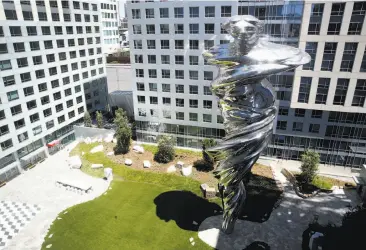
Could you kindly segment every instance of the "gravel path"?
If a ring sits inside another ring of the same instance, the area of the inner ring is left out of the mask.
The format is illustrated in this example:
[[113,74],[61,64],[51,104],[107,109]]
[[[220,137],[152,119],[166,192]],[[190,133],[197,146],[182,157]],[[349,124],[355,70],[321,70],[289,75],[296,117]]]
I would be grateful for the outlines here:
[[[14,237],[9,241],[4,249],[24,250],[25,249],[37,250],[41,248],[44,238],[47,233],[50,226],[60,212],[74,205],[91,200],[99,196],[107,190],[109,182],[89,176],[83,173],[79,170],[70,170],[66,162],[70,149],[77,145],[76,141],[64,149],[52,156],[51,156],[31,170],[25,172],[0,189],[0,201],[10,201],[26,203],[37,205],[41,208],[40,212]],[[90,184],[94,190],[88,194],[79,194],[56,186],[55,182],[61,180],[76,180],[79,182]]]

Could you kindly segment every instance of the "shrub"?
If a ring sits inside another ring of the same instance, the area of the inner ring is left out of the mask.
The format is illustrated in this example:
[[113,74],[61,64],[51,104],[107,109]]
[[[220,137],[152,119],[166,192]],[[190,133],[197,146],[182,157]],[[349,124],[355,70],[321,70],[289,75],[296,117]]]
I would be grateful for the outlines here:
[[102,128],[103,126],[103,116],[101,112],[97,111],[96,114],[96,118],[97,126],[98,128]]
[[124,154],[128,152],[130,147],[131,141],[132,132],[130,127],[128,123],[128,118],[127,120],[126,114],[123,110],[119,108],[116,112],[116,116],[114,120],[114,122],[116,126],[116,135],[117,143],[114,149],[115,154]]
[[318,165],[320,160],[319,155],[317,152],[311,151],[306,151],[302,154],[301,159],[302,162],[301,167],[301,171],[302,171],[301,175],[304,181],[308,184],[310,184],[314,179],[316,175],[316,173],[318,169]]
[[173,160],[174,160],[175,154],[174,146],[175,144],[174,138],[167,136],[161,136],[158,142],[158,149],[155,155],[154,154],[154,159],[156,162],[163,163],[167,163]]
[[203,159],[199,159],[201,160],[198,160],[193,163],[193,167],[197,169],[197,171],[208,172],[214,169],[214,164],[211,162],[209,162]]
[[88,111],[86,111],[84,115],[84,126],[86,127],[90,127],[92,126],[92,122],[91,117]]

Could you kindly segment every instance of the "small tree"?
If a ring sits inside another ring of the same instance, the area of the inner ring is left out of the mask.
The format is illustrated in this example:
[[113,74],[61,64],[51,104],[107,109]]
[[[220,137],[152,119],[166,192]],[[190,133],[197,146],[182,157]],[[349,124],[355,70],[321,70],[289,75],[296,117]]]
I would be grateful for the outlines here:
[[302,162],[301,167],[301,171],[302,171],[301,175],[303,179],[306,183],[311,183],[315,177],[318,170],[318,166],[320,159],[319,155],[317,152],[313,151],[306,151],[302,154],[301,159]]
[[103,116],[101,112],[97,111],[96,114],[96,118],[97,126],[98,128],[102,128],[103,126]]
[[84,114],[84,126],[86,127],[90,127],[92,126],[92,122],[91,117],[88,111],[87,110]]
[[132,131],[128,123],[128,118],[127,120],[126,114],[123,110],[119,108],[116,112],[116,116],[114,120],[114,122],[116,126],[116,132],[117,144],[114,148],[115,155],[116,154],[123,154],[128,153],[131,142]]
[[174,143],[175,145],[174,138],[167,136],[161,136],[158,142],[158,151],[156,152],[154,156],[154,160],[160,163],[167,163],[173,160],[175,156]]
[[206,162],[211,163],[212,163],[213,166],[214,160],[213,156],[207,153],[206,149],[207,149],[216,145],[217,145],[217,143],[214,139],[210,138],[206,138],[202,140],[202,150],[203,158]]

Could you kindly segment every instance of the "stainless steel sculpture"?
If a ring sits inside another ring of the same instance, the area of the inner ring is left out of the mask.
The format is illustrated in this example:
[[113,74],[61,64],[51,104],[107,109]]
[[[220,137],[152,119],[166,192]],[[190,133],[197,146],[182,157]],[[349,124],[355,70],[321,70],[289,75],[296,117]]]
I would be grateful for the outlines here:
[[243,179],[250,171],[262,151],[267,145],[272,133],[273,121],[276,115],[275,96],[271,85],[266,78],[270,75],[293,69],[310,61],[310,56],[300,49],[284,45],[269,42],[267,37],[263,35],[263,22],[252,16],[234,16],[225,22],[222,27],[233,37],[233,42],[216,46],[203,53],[204,58],[211,64],[219,66],[219,75],[211,84],[212,92],[219,97],[226,135],[222,142],[215,146],[205,151],[214,158],[221,156],[219,164],[214,173],[219,180],[219,189],[224,209],[222,229],[227,234],[232,233],[235,223],[244,204],[246,197],[246,192]]

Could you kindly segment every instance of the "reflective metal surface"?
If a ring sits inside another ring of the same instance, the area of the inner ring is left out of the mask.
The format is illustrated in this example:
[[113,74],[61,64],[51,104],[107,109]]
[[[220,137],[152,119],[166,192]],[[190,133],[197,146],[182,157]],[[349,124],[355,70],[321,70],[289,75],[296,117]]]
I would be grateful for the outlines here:
[[300,49],[284,45],[269,42],[267,37],[263,34],[263,22],[252,16],[234,16],[226,21],[223,26],[233,38],[233,42],[214,47],[202,54],[209,64],[219,66],[219,75],[211,84],[212,92],[219,97],[226,132],[226,136],[221,143],[214,147],[206,150],[209,155],[220,160],[215,174],[219,181],[219,189],[222,199],[224,211],[222,229],[227,234],[232,233],[235,223],[244,204],[246,197],[246,192],[243,180],[246,174],[250,172],[252,167],[259,157],[260,153],[267,145],[272,133],[273,121],[276,115],[275,94],[271,85],[266,78],[270,75],[293,69],[310,61],[310,56]]

